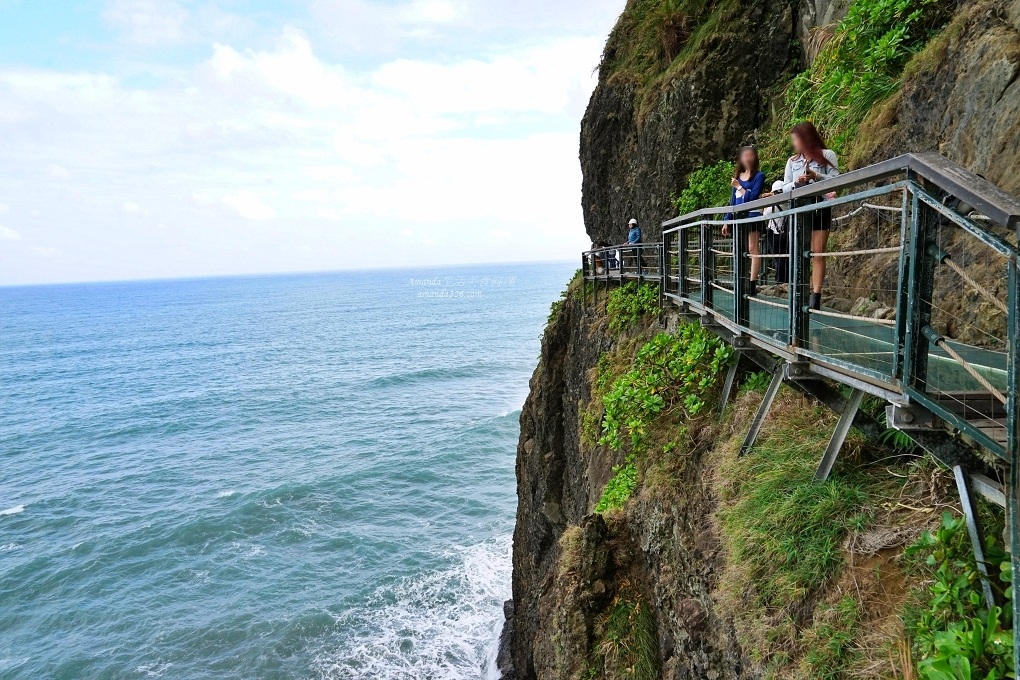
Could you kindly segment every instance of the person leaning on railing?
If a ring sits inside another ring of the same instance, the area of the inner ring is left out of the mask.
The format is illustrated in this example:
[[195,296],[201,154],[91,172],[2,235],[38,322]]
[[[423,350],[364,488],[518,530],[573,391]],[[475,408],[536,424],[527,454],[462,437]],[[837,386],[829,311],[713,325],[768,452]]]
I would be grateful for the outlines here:
[[[757,200],[761,197],[766,178],[760,167],[759,154],[754,146],[745,146],[740,149],[731,183],[731,193],[730,206],[734,207]],[[756,295],[761,266],[760,251],[760,240],[761,224],[757,222],[748,224],[747,245],[751,256],[748,294],[752,297]],[[728,221],[738,217],[761,218],[763,213],[754,211],[739,216],[735,211],[725,215],[723,220]],[[728,224],[722,226],[722,234],[725,238],[729,233]]]
[[[787,161],[784,178],[784,191],[789,191],[839,175],[838,158],[835,152],[827,148],[819,132],[812,123],[804,121],[791,129],[791,141],[795,154]],[[812,228],[811,253],[822,253],[826,251],[829,232],[832,224],[832,207],[825,207],[806,214],[807,222]],[[810,308],[820,309],[826,264],[826,257],[817,255],[812,258]],[[808,202],[820,202],[835,195],[829,195],[807,199]]]

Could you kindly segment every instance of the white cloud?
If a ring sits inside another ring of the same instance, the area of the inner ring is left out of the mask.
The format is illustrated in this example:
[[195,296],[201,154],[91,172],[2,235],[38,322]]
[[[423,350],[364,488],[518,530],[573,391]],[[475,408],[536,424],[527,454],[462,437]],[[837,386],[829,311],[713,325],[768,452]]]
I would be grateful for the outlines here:
[[171,0],[109,0],[104,13],[104,18],[110,26],[124,31],[129,40],[138,43],[150,45],[179,42],[185,38],[185,24],[189,16],[188,11],[180,4]]
[[249,220],[270,220],[277,216],[275,210],[264,202],[258,195],[250,191],[242,190],[235,193],[224,196],[222,202],[229,207],[233,208],[242,218]]
[[0,216],[6,215],[10,213],[10,208],[7,204],[1,203],[0,204]]
[[401,10],[401,17],[406,23],[450,23],[462,15],[461,8],[456,4],[447,0],[415,0]]
[[0,225],[0,240],[11,241],[17,241],[21,239],[22,235],[17,231],[8,227]]
[[[546,40],[463,59],[437,60],[399,58],[368,68],[324,60],[306,34],[291,28],[281,30],[271,48],[254,49],[220,41],[202,61],[144,88],[134,88],[115,74],[0,68],[0,110],[21,110],[18,120],[0,119],[0,187],[19,197],[18,210],[41,211],[32,227],[33,238],[61,247],[60,266],[77,257],[77,278],[177,275],[349,267],[351,245],[367,235],[384,247],[368,250],[358,266],[567,258],[585,244],[579,205],[580,175],[577,160],[577,127],[591,90],[601,47],[601,37]],[[109,231],[125,215],[149,215],[173,228]],[[0,280],[40,276],[27,265],[13,269],[0,248]],[[270,221],[253,242],[249,221]],[[186,261],[177,257],[178,247],[190,252]],[[50,278],[65,279],[70,275],[51,271]],[[447,10],[430,9],[437,21]]]

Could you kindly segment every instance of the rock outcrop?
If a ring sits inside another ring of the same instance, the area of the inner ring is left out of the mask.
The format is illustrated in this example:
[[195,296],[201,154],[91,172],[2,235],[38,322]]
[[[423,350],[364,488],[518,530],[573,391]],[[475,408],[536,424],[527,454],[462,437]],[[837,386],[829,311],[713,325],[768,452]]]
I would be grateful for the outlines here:
[[1020,194],[1020,32],[1020,0],[1007,3],[981,1],[967,4],[947,29],[909,66],[900,91],[876,110],[861,127],[852,161],[859,166],[906,152],[937,151],[1011,193]]
[[615,32],[610,37],[596,87],[581,125],[580,159],[583,173],[582,200],[586,230],[594,242],[619,243],[626,239],[628,218],[637,217],[647,240],[656,240],[661,232],[660,223],[672,213],[670,197],[681,189],[688,174],[708,161],[729,157],[768,119],[771,90],[799,58],[793,43],[795,18],[789,2],[778,0],[756,0],[742,3],[720,3],[735,10],[718,9],[718,27],[657,74],[636,74],[615,64],[625,47],[616,44],[624,39]]
[[[592,510],[619,459],[604,448],[582,445],[582,409],[590,401],[591,377],[602,355],[627,339],[584,317],[576,296],[569,297],[546,329],[541,356],[522,415],[517,463],[518,507],[513,556],[513,599],[499,667],[520,680],[586,677],[599,615],[626,589],[652,607],[662,678],[752,678],[760,671],[743,656],[731,619],[712,600],[721,560],[710,487],[696,456],[677,480],[675,493],[653,496],[640,492],[630,500],[627,521],[610,527]],[[729,156],[768,120],[777,85],[817,50],[812,41],[847,10],[848,0],[803,0],[797,6],[785,1],[757,0],[744,3],[707,3],[712,12],[737,4],[739,13],[714,16],[718,24],[708,36],[683,31],[679,55],[653,73],[639,73],[623,61],[619,25],[607,44],[598,84],[582,122],[580,148],[585,226],[593,242],[619,243],[625,238],[627,218],[638,217],[649,241],[659,239],[659,223],[673,213],[670,201],[693,169]],[[909,151],[937,150],[1011,192],[1020,194],[1020,0],[964,2],[952,25],[909,66],[901,91],[877,107],[863,125],[846,164],[858,166]],[[897,280],[880,278],[894,269],[879,262],[875,271],[842,271],[838,262],[829,276],[843,278],[850,289],[859,277],[893,290]],[[846,300],[846,307],[873,316],[887,316],[885,300]],[[854,245],[853,234],[833,233],[847,248]],[[633,12],[639,0],[629,0],[626,12]],[[994,272],[989,268],[987,285],[994,286]]]

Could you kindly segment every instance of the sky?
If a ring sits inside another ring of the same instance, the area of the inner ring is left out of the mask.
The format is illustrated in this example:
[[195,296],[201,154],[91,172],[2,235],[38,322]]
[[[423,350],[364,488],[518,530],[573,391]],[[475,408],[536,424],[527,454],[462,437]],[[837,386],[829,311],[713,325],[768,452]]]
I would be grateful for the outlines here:
[[588,244],[583,230],[578,142],[580,120],[594,85],[601,49],[625,0],[81,0],[0,0],[0,285],[572,259]]

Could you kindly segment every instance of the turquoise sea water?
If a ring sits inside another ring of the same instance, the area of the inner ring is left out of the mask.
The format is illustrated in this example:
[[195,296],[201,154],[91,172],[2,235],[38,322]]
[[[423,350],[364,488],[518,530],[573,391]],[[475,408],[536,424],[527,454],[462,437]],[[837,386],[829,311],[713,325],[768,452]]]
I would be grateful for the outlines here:
[[574,269],[568,265],[522,265],[448,269],[0,289],[0,678],[486,678],[505,598],[509,597],[510,543],[515,505],[514,458],[519,418],[549,307]]

